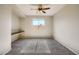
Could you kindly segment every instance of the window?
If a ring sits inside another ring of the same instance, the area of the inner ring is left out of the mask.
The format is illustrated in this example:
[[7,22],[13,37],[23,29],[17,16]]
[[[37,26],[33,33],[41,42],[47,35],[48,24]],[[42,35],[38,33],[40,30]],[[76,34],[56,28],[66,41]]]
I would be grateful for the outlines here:
[[33,19],[32,24],[35,26],[43,25],[41,26],[45,25],[45,20],[43,19]]

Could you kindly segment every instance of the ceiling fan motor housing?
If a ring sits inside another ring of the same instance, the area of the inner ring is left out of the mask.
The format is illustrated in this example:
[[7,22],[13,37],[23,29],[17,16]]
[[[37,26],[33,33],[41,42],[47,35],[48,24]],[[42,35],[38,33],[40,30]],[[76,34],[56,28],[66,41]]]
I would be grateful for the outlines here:
[[41,9],[43,8],[38,8],[39,11],[43,10]]

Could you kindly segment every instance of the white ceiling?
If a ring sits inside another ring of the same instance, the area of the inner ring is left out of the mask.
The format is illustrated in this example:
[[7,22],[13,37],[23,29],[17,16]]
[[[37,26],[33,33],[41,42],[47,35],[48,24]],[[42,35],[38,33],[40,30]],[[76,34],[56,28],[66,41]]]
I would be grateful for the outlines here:
[[37,11],[38,10],[30,10],[33,9],[37,9],[38,7],[38,5],[32,4],[16,4],[17,9],[15,10],[20,11],[18,13],[23,15],[23,14],[27,16],[52,16],[58,12],[61,8],[65,6],[64,4],[47,4],[49,5],[45,4],[42,6],[46,7],[50,7],[50,9],[48,11],[47,9],[45,14]]

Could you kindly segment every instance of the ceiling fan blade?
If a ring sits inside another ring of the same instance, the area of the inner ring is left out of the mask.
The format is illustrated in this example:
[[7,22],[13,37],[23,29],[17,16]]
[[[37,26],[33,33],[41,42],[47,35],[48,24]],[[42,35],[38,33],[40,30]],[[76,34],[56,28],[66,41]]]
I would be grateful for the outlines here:
[[43,11],[41,12],[45,13],[47,12]]
[[47,8],[42,8],[42,10],[46,10],[51,9],[49,7]]

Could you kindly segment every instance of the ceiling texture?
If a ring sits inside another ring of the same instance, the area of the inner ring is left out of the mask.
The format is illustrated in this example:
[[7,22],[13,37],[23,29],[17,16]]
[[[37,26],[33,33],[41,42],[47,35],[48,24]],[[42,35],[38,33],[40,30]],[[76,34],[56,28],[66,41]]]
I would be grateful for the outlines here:
[[38,4],[16,4],[15,6],[17,7],[13,9],[15,10],[15,11],[18,15],[23,16],[52,16],[58,12],[58,11],[66,5],[62,4],[42,4],[44,8],[45,7],[50,7],[50,9],[45,11],[47,12],[46,13],[38,12],[38,10],[31,10],[33,9],[37,9],[38,8]]

